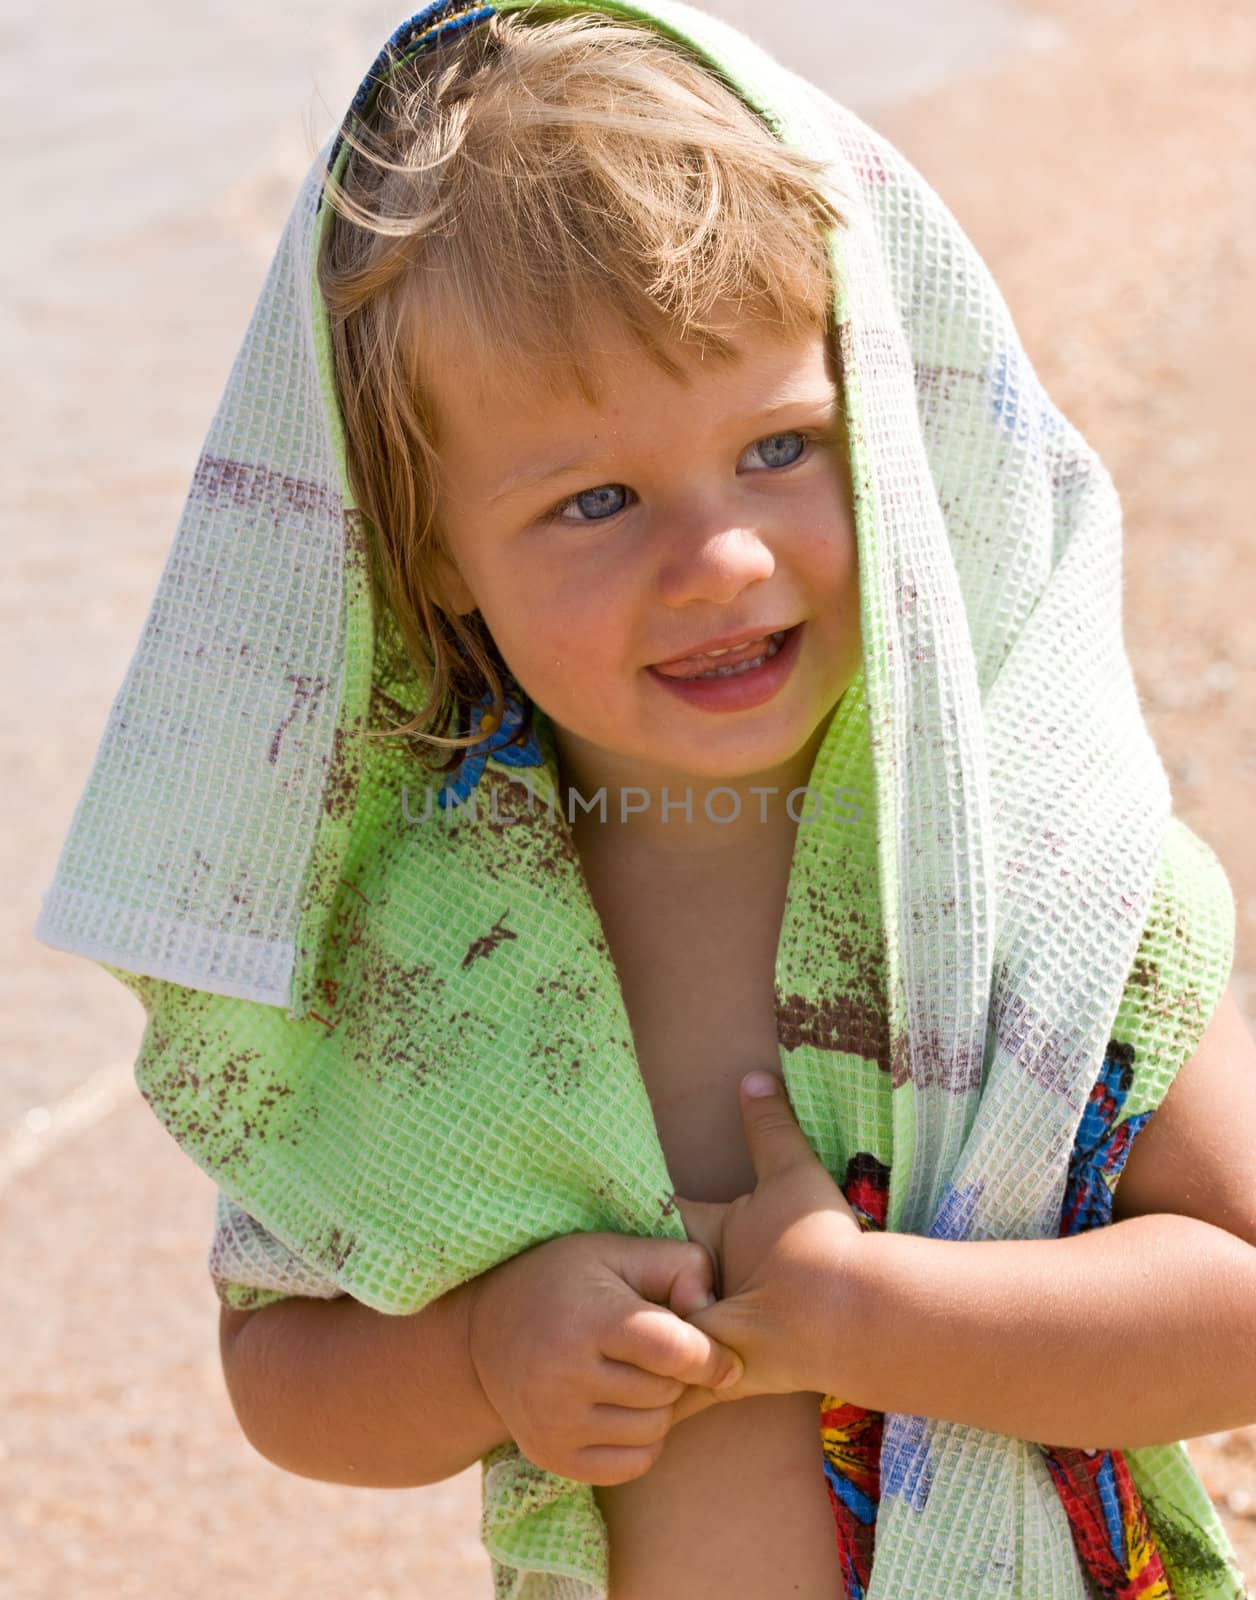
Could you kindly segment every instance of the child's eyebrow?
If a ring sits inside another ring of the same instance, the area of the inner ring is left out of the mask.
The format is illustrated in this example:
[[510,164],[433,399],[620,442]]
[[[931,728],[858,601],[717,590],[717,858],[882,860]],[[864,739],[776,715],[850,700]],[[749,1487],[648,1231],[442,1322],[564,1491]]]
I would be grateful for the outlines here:
[[[572,472],[593,470],[598,462],[583,455],[565,455],[522,468],[504,478],[489,498],[490,505]],[[729,431],[735,426],[747,431],[772,421],[786,413],[809,413],[816,425],[835,425],[838,411],[838,397],[833,390],[816,394],[798,395],[728,423]]]
[[490,498],[489,504],[493,504],[557,477],[576,471],[591,470],[593,463],[582,456],[563,458],[539,465],[522,468],[506,477]]

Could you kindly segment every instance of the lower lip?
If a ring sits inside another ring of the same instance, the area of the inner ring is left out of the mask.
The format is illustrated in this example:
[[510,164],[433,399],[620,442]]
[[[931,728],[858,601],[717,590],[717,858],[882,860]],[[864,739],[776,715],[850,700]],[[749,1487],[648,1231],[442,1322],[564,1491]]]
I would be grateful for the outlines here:
[[799,653],[803,624],[798,624],[788,633],[775,655],[761,666],[748,672],[728,677],[702,680],[670,678],[652,668],[647,669],[655,682],[695,707],[711,712],[729,712],[755,708],[772,699],[788,679]]

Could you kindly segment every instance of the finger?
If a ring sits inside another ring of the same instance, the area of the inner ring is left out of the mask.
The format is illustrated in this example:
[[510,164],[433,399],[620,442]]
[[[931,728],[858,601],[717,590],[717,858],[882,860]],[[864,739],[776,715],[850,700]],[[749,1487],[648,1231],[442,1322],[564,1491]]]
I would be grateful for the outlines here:
[[741,1362],[734,1352],[726,1349],[700,1330],[662,1308],[644,1304],[608,1330],[601,1341],[601,1353],[608,1358],[639,1367],[658,1376],[680,1379],[684,1383],[716,1388],[726,1381],[735,1381],[741,1370]]
[[[722,1294],[720,1268],[721,1241],[724,1218],[728,1208],[727,1203],[704,1202],[684,1199],[677,1194],[673,1198],[690,1240],[702,1245],[711,1257],[713,1273],[713,1293],[717,1299]],[[700,1302],[688,1298],[686,1303],[680,1304],[674,1294],[668,1304],[678,1315],[687,1316],[699,1307]]]
[[685,1392],[686,1386],[682,1380],[658,1375],[622,1361],[603,1359],[599,1366],[595,1390],[607,1404],[648,1408],[672,1405]]
[[695,1247],[703,1251],[705,1261],[700,1262],[695,1258],[693,1264],[681,1270],[675,1278],[667,1303],[668,1309],[680,1318],[687,1318],[717,1301],[721,1292],[721,1279],[718,1250],[695,1241]]
[[624,1235],[619,1237],[610,1262],[622,1279],[641,1299],[676,1309],[683,1304],[686,1314],[715,1298],[715,1266],[710,1252],[700,1243]]
[[672,1197],[684,1223],[689,1238],[708,1246],[718,1246],[719,1232],[728,1203],[698,1201],[684,1198],[677,1194]]
[[595,1443],[603,1445],[630,1446],[648,1446],[665,1437],[672,1424],[672,1407],[640,1408],[597,1403],[590,1408],[589,1431]]
[[762,1179],[795,1166],[800,1162],[819,1161],[799,1126],[781,1080],[772,1073],[757,1071],[745,1075],[741,1081],[739,1097],[747,1146],[758,1178]]
[[665,1441],[661,1439],[651,1445],[643,1447],[626,1447],[610,1445],[595,1445],[583,1447],[576,1452],[576,1463],[572,1476],[579,1481],[599,1486],[612,1486],[632,1481],[644,1475],[654,1464],[662,1453]]
[[733,1397],[707,1389],[694,1386],[685,1389],[681,1397],[671,1408],[672,1427],[717,1404],[726,1403],[726,1399]]

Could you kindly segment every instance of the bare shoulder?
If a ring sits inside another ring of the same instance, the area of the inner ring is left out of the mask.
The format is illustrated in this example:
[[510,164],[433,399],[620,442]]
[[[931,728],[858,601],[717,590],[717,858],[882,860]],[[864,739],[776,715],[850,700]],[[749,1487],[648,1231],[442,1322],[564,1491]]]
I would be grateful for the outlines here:
[[1134,1139],[1114,1196],[1113,1216],[1116,1222],[1135,1215],[1167,1212],[1195,1217],[1232,1233],[1256,1247],[1256,1042],[1248,1028],[1229,984],[1192,1057],[1178,1070],[1163,1100]]

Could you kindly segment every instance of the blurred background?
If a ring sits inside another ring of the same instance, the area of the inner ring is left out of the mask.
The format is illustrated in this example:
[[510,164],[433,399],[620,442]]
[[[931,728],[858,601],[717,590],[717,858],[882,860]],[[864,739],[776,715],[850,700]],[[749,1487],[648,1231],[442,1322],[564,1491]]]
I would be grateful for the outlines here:
[[[194,9],[123,0],[103,13],[47,0],[0,14],[0,68],[10,245],[0,263],[6,493],[2,511],[0,661],[8,688],[0,732],[2,830],[0,1164],[4,1369],[0,1376],[0,1591],[14,1599],[145,1600],[160,1595],[357,1596],[365,1600],[483,1600],[491,1588],[478,1536],[479,1468],[437,1487],[406,1491],[355,1490],[291,1477],[258,1458],[238,1433],[219,1373],[216,1301],[204,1266],[213,1224],[213,1187],[158,1126],[130,1079],[144,1018],[136,1000],[93,964],[37,945],[29,932],[156,584],[200,448],[299,180],[405,6],[210,0]],[[1168,765],[1177,812],[1213,846],[1230,874],[1239,910],[1234,983],[1250,1025],[1256,1017],[1255,634],[1253,375],[1256,370],[1256,9],[1242,0],[1038,0],[775,0],[708,0],[708,5],[848,104],[894,141],[946,200],[994,271],[1046,389],[1107,461],[1126,508],[1126,637],[1149,724]],[[1190,1451],[1256,1584],[1256,1429],[1190,1441]]]

